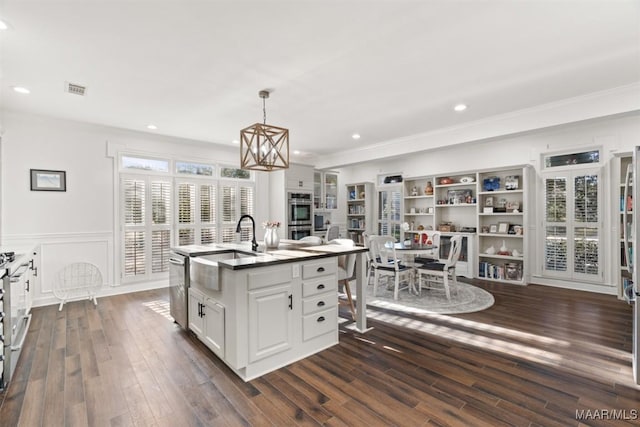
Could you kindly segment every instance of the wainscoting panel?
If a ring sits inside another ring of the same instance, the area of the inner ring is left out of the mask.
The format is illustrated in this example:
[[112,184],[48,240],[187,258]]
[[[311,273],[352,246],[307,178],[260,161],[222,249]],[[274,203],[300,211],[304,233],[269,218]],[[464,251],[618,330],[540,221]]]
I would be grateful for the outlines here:
[[25,252],[33,250],[36,254],[35,263],[38,269],[38,275],[30,290],[34,306],[53,304],[58,302],[53,293],[53,285],[56,273],[69,264],[76,262],[87,262],[97,265],[103,277],[103,290],[97,296],[104,294],[104,290],[108,290],[114,282],[113,263],[113,232],[98,232],[96,233],[78,233],[34,235],[19,235],[3,236],[1,247],[18,252]]

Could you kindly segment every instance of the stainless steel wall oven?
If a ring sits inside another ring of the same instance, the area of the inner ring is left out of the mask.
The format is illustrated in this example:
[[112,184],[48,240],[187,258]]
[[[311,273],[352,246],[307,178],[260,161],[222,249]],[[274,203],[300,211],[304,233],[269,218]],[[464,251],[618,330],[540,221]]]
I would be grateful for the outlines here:
[[303,237],[310,236],[312,232],[312,223],[313,219],[312,204],[312,193],[297,193],[289,192],[288,195],[287,238],[295,240],[298,240]]

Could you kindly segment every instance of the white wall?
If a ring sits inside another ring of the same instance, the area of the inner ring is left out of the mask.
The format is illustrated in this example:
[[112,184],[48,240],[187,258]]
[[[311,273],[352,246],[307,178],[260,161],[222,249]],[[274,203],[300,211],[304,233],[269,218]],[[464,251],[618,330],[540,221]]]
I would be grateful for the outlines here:
[[[1,225],[0,246],[5,250],[21,250],[35,246],[39,247],[41,268],[40,285],[33,293],[35,306],[54,302],[51,290],[52,275],[68,262],[80,261],[71,257],[83,256],[100,266],[107,285],[117,284],[118,280],[115,275],[114,184],[115,158],[108,156],[108,146],[140,153],[180,156],[185,160],[217,162],[239,165],[238,146],[225,146],[120,130],[106,127],[9,112],[2,114],[1,173]],[[30,191],[30,168],[40,169],[65,170],[67,175],[67,192]],[[256,183],[256,221],[260,223],[268,218],[268,174],[262,172]],[[104,286],[102,295],[132,291],[168,285],[168,281],[112,287]]]
[[[441,149],[418,151],[412,154],[362,163],[339,169],[342,183],[376,181],[376,176],[400,173],[405,177],[415,177],[447,174],[528,164],[533,165],[538,175],[540,171],[540,161],[543,153],[577,149],[602,148],[604,191],[604,243],[603,247],[604,283],[597,286],[556,281],[552,282],[540,277],[539,249],[530,251],[527,261],[532,263],[534,277],[533,282],[613,294],[617,293],[618,268],[615,263],[615,251],[619,251],[616,234],[618,217],[617,195],[618,183],[609,181],[610,167],[616,154],[631,152],[633,147],[640,144],[640,112],[613,117],[597,119],[488,140],[469,143]],[[346,218],[346,197],[340,197],[338,216]],[[531,248],[540,248],[540,243],[531,238]],[[535,188],[535,196],[540,197],[540,190]]]

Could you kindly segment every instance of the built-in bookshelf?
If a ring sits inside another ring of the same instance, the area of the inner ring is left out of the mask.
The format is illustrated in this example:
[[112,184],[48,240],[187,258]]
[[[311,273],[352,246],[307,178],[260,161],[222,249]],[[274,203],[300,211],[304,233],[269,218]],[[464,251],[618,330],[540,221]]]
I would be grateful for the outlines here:
[[373,234],[373,204],[373,183],[365,182],[364,183],[346,184],[347,204],[347,232],[348,238],[352,239],[355,243],[361,245],[365,243],[362,234],[365,233]]

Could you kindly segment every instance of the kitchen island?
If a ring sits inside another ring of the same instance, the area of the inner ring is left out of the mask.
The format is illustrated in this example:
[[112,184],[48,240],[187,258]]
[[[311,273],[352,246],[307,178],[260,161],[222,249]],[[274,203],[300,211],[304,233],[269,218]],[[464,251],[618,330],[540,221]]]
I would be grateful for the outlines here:
[[339,256],[353,254],[357,255],[356,282],[356,330],[366,332],[365,293],[365,248],[336,245],[305,246],[297,241],[282,241],[278,249],[252,252],[248,243],[180,246],[171,249],[176,253],[189,257],[191,265],[188,293],[188,328],[239,376],[247,381],[311,355],[338,343],[338,323],[337,276]]

